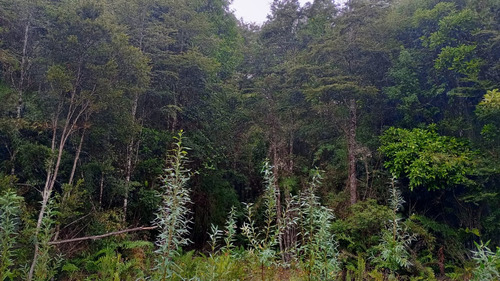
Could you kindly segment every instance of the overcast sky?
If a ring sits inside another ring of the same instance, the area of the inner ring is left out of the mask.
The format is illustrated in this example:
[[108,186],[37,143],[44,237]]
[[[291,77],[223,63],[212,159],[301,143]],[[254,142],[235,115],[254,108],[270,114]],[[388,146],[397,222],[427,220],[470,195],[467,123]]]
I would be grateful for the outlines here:
[[[270,4],[273,0],[234,0],[231,6],[235,14],[238,19],[242,18],[246,22],[254,22],[260,25],[267,19],[266,17],[270,10]],[[299,0],[302,6],[307,2],[312,0]]]

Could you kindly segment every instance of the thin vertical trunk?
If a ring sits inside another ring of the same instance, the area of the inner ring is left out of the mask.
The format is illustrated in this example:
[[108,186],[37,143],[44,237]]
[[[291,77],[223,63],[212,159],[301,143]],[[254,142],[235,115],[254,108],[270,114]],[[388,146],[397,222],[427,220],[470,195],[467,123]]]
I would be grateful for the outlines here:
[[[30,22],[29,18],[25,27],[22,52],[20,68],[20,74],[18,84],[18,100],[16,108],[16,117],[15,128],[18,133],[20,126],[20,120],[22,116],[23,99],[26,75],[28,70],[27,62],[28,62],[27,50],[29,38]],[[17,153],[17,149],[14,145],[10,160],[12,164],[11,171],[10,170],[11,175],[15,175],[15,166],[14,164],[16,159]]]
[[294,137],[293,128],[290,133],[289,148],[289,173],[290,175],[293,173],[294,161],[293,155],[294,141]]
[[273,158],[274,162],[273,165],[274,183],[273,184],[275,189],[276,203],[276,217],[278,230],[279,232],[278,237],[280,252],[282,256],[282,260],[285,260],[283,242],[283,229],[282,225],[281,202],[281,194],[278,181],[279,169],[279,161],[277,149],[278,144],[277,143],[275,134],[273,137],[273,142],[272,146],[273,152]]
[[68,182],[71,186],[73,183],[74,177],[76,170],[77,165],[79,160],[79,157],[81,153],[82,146],[84,139],[86,130],[84,126],[83,130],[75,156],[71,172],[69,182]]
[[[61,139],[59,144],[57,157],[55,166],[49,168],[47,175],[47,178],[44,189],[42,193],[42,203],[35,231],[35,237],[39,237],[38,236],[45,213],[48,201],[50,198],[58,172],[61,163],[62,153],[67,137],[66,138],[68,131],[69,119],[67,119],[61,136]],[[39,243],[36,239],[35,244],[35,251],[33,260],[30,269],[28,276],[28,281],[31,281],[32,279],[38,256]]]
[[[135,145],[135,132],[127,146],[126,166],[125,183],[125,191],[123,205],[123,222],[127,221],[126,220],[128,206],[129,186],[130,188],[131,177],[133,166],[132,164],[134,155],[135,155],[134,151]],[[136,121],[136,116],[138,104],[139,95],[137,92],[134,97],[134,100],[132,105],[131,114],[133,124],[135,125]]]
[[348,185],[350,196],[350,204],[352,205],[357,202],[357,189],[356,166],[356,136],[357,122],[356,101],[353,97],[349,101],[349,115],[348,134],[347,138],[348,146]]
[[368,161],[367,157],[365,156],[363,160],[365,168],[366,183],[364,197],[360,200],[363,200],[367,198],[371,194],[370,179],[370,175]]
[[[49,200],[57,178],[65,145],[69,137],[74,131],[75,126],[80,119],[83,113],[88,109],[89,105],[88,103],[83,105],[78,109],[76,102],[76,97],[77,87],[80,76],[80,68],[77,77],[77,84],[75,84],[72,92],[67,115],[60,137],[57,156],[55,163],[51,159],[47,173],[46,181],[42,193],[42,202],[39,214],[35,231],[35,238],[39,234],[47,206]],[[54,116],[53,127],[53,135],[51,151],[54,153],[55,149],[59,113],[62,107],[61,103],[58,107],[58,111]],[[28,281],[32,281],[35,266],[37,261],[39,244],[37,240],[35,242],[35,251],[33,260],[28,275]]]
[[27,56],[27,48],[29,37],[30,24],[30,20],[29,19],[27,23],[26,23],[24,35],[23,46],[21,61],[20,72],[20,78],[18,86],[18,94],[17,115],[17,119],[20,119],[22,116],[22,112],[23,98],[24,82],[27,70],[27,66],[26,64],[28,59]]
[[129,187],[131,178],[132,166],[132,157],[133,155],[132,150],[134,146],[134,138],[132,138],[127,147],[126,171],[125,182],[125,191],[123,205],[123,222],[127,221],[126,220],[126,216],[128,207],[128,203]]
[[99,202],[99,207],[102,207],[103,190],[104,186],[104,172],[101,173],[100,185]]
[[[81,151],[86,129],[84,128],[81,136],[77,150],[75,156],[72,169],[68,183],[70,185],[72,185],[77,165]],[[53,240],[55,241],[58,239],[60,232],[60,224],[57,224]],[[65,192],[61,201],[62,202],[64,202],[70,194]]]
[[270,103],[270,111],[268,116],[270,121],[271,121],[270,126],[271,124],[270,148],[273,158],[274,189],[276,201],[276,221],[278,229],[278,239],[281,257],[284,262],[286,259],[285,255],[284,232],[282,212],[281,199],[281,193],[279,185],[280,166],[282,159],[281,159],[278,151],[280,143],[280,139],[278,137],[279,127],[280,129],[279,121],[275,113],[275,107],[276,109],[275,101],[271,95],[267,95]]
[[174,134],[175,134],[177,126],[178,120],[177,113],[179,112],[177,111],[178,107],[177,95],[178,94],[174,93],[174,106],[172,116],[172,122],[171,133]]

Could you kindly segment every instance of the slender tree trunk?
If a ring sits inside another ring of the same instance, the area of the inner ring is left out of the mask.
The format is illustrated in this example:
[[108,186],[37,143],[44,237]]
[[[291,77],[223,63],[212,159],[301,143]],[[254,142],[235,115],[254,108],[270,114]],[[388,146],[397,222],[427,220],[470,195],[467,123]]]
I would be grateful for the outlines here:
[[294,143],[294,137],[293,128],[290,133],[289,148],[289,165],[288,170],[289,168],[289,173],[291,174],[293,173],[294,163],[293,153]]
[[30,24],[30,20],[29,19],[27,23],[26,23],[24,35],[23,46],[21,61],[19,82],[18,87],[18,97],[17,112],[17,116],[16,116],[18,120],[22,117],[22,111],[23,99],[24,85],[27,69],[27,49],[29,37]]
[[356,137],[357,121],[356,100],[352,98],[349,101],[349,119],[347,140],[348,144],[348,185],[350,196],[350,204],[352,205],[357,202],[357,189],[356,166]]
[[[134,155],[135,155],[134,151],[135,145],[135,133],[134,133],[127,147],[126,167],[125,184],[125,191],[123,205],[123,222],[127,221],[126,220],[128,205],[129,188],[130,186],[132,170],[133,170],[133,164],[132,166]],[[136,116],[138,104],[139,95],[137,92],[134,97],[134,100],[132,105],[131,114],[133,125],[137,124],[136,123]]]
[[362,199],[363,200],[370,196],[371,192],[370,179],[370,175],[368,162],[368,158],[366,155],[364,158],[365,173],[366,179],[366,184],[364,196]]
[[[19,132],[20,127],[21,123],[20,123],[22,115],[23,100],[25,83],[26,76],[29,66],[27,65],[28,59],[27,50],[29,38],[30,24],[30,18],[28,20],[25,27],[22,52],[20,68],[20,74],[17,88],[18,96],[18,100],[16,108],[16,119],[15,126],[16,134],[15,138],[18,138],[17,132]],[[10,160],[12,164],[11,171],[10,170],[11,175],[15,175],[15,166],[14,164],[16,159],[17,153],[17,148],[15,144],[13,150]]]
[[[42,203],[38,218],[36,227],[35,232],[35,239],[37,239],[45,213],[48,201],[50,198],[58,172],[60,166],[62,155],[62,153],[66,139],[64,136],[67,134],[69,119],[67,119],[61,138],[59,145],[57,158],[55,166],[53,168],[53,174],[50,167],[48,172],[47,178],[44,189],[42,193]],[[34,270],[37,262],[39,245],[38,240],[35,240],[35,251],[33,260],[30,269],[28,277],[28,281],[31,281],[33,276]]]
[[283,239],[282,215],[281,208],[281,194],[278,181],[279,169],[279,161],[277,149],[278,144],[277,143],[276,137],[274,134],[273,138],[273,142],[272,146],[273,152],[273,159],[274,161],[273,166],[274,182],[273,184],[275,189],[276,203],[276,215],[277,225],[279,232],[278,236],[280,251],[282,256],[282,260],[285,260],[284,254]]
[[99,206],[102,207],[103,190],[104,188],[104,172],[101,173],[100,185],[99,202]]
[[[77,165],[81,151],[82,145],[84,138],[86,130],[85,128],[84,128],[80,139],[78,147],[76,152],[70,177],[68,184],[71,185],[73,184],[74,175],[76,170]],[[60,233],[60,225],[59,223],[56,227],[54,237],[53,239],[55,242],[58,238]],[[65,192],[61,201],[62,202],[66,201],[70,194]]]
[[79,160],[79,157],[81,153],[82,146],[84,139],[86,131],[85,127],[84,126],[77,150],[75,154],[75,156],[71,172],[69,182],[68,182],[71,186],[73,183],[74,177],[76,170],[77,165]]
[[[44,189],[42,192],[42,204],[38,219],[37,226],[35,230],[35,236],[34,255],[33,259],[28,275],[28,281],[31,281],[32,279],[38,256],[39,245],[37,239],[39,230],[39,226],[43,217],[43,213],[45,212],[46,204],[45,197],[46,199],[46,192],[49,185],[50,180],[52,176],[53,158],[52,155],[49,163]],[[59,118],[60,106],[58,106],[58,113],[54,114],[54,118],[52,123],[53,129],[53,134],[51,144],[51,153],[53,154],[55,150],[55,146],[57,133],[58,119]]]
[[[88,103],[81,106],[81,108],[78,108],[76,100],[76,95],[77,87],[80,76],[80,68],[77,77],[77,81],[73,89],[66,119],[60,137],[60,139],[57,151],[58,151],[55,166],[52,159],[47,172],[47,176],[44,188],[42,192],[42,202],[39,214],[35,231],[35,237],[38,237],[48,202],[52,193],[58,174],[65,145],[69,137],[74,131],[75,126],[80,119],[82,115],[87,109],[89,105]],[[31,281],[32,279],[38,256],[38,252],[39,244],[37,240],[35,240],[35,251],[33,260],[28,275],[28,281]],[[52,151],[53,154],[55,151],[55,147],[57,131],[57,127],[53,127]],[[57,112],[54,117],[53,125],[57,126],[59,114]],[[58,107],[58,112],[62,107],[61,103]]]
[[126,169],[125,186],[125,191],[123,205],[123,222],[127,221],[126,220],[126,216],[128,207],[128,203],[129,187],[131,178],[132,162],[132,154],[133,144],[134,140],[132,139],[129,144],[127,148],[127,162],[126,160],[127,165]]
[[178,118],[177,114],[178,114],[177,108],[178,108],[177,94],[175,92],[174,95],[174,105],[172,117],[172,122],[171,133],[174,135],[177,129]]

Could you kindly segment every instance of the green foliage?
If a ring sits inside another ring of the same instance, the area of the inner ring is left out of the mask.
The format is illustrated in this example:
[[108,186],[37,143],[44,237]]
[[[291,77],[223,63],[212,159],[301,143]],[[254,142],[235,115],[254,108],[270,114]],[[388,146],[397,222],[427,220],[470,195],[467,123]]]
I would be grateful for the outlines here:
[[62,255],[55,255],[54,246],[49,243],[53,240],[55,222],[59,212],[57,208],[57,203],[53,197],[48,202],[44,217],[43,217],[40,231],[35,239],[38,241],[38,253],[33,276],[34,280],[39,281],[51,280],[57,274],[57,269],[62,261]]
[[276,203],[277,205],[274,181],[274,176],[272,170],[272,166],[266,161],[262,169],[264,180],[265,189],[263,197],[264,205],[264,225],[261,229],[256,226],[254,208],[253,203],[246,204],[246,220],[241,227],[242,233],[248,240],[251,247],[249,251],[249,255],[255,255],[259,264],[260,264],[264,267],[268,267],[273,263],[277,253],[274,248],[278,243],[280,228],[279,230],[276,224]]
[[129,275],[129,270],[133,265],[133,261],[128,261],[124,262],[122,258],[121,254],[117,253],[110,249],[103,249],[96,254],[99,255],[98,260],[91,262],[90,260],[87,266],[88,269],[92,268],[92,271],[98,272],[89,276],[84,280],[102,280],[109,281],[128,280],[132,280]]
[[[144,254],[144,250],[150,250],[153,246],[151,242],[145,241],[126,241],[122,243],[112,243],[97,252],[76,263],[85,268],[86,274],[88,277],[84,280],[105,280],[109,281],[122,280],[143,280],[150,269],[144,267],[150,264],[143,264],[146,262]],[[61,270],[71,272],[75,272],[74,267],[78,268],[75,264],[67,263]]]
[[389,159],[383,164],[393,175],[399,178],[406,177],[409,179],[409,186],[412,191],[415,187],[422,186],[429,190],[437,190],[461,184],[469,184],[470,181],[468,177],[474,173],[474,164],[475,156],[471,149],[464,142],[452,137],[441,136],[433,130],[417,129],[409,130],[397,128],[389,128],[381,137],[382,145],[379,150]]
[[477,109],[476,113],[481,117],[487,117],[493,115],[497,115],[497,117],[500,113],[500,91],[497,89],[492,89],[494,90],[487,91],[482,100],[477,107]]
[[311,280],[335,280],[339,269],[337,242],[332,232],[333,224],[335,217],[331,210],[321,205],[318,198],[315,193],[321,184],[321,177],[320,172],[316,170],[306,190],[302,192],[299,198],[299,216],[298,221],[301,243],[298,251],[304,252],[303,261],[303,266]]
[[500,248],[497,248],[497,252],[492,252],[488,247],[489,241],[486,244],[480,243],[481,244],[475,243],[477,250],[472,252],[474,253],[473,260],[478,264],[474,271],[473,280],[498,280],[500,277]]
[[[235,212],[233,207],[229,215],[226,227],[224,231],[218,229],[218,227],[214,225],[211,226],[210,240],[209,244],[211,248],[211,254],[207,257],[203,256],[198,259],[199,265],[197,265],[196,276],[199,280],[235,280],[235,272],[241,274],[238,269],[238,258],[232,254],[232,249],[234,248],[233,241],[236,228],[234,219]],[[219,250],[217,244],[225,231],[224,241],[225,245]]]
[[60,228],[60,226],[71,222],[81,216],[84,212],[85,201],[86,191],[82,189],[83,184],[83,180],[79,180],[75,185],[63,184],[61,194],[57,193],[54,199],[56,202],[56,207],[58,211],[55,218],[56,219],[56,223]]
[[[29,263],[35,242],[40,252],[36,278],[65,280],[190,279],[196,280],[313,279],[343,279],[372,280],[434,280],[436,268],[459,281],[471,278],[476,267],[467,249],[478,236],[499,245],[500,123],[498,86],[500,82],[500,1],[496,0],[352,0],[341,6],[330,0],[317,0],[301,5],[299,0],[274,0],[267,22],[261,26],[239,22],[231,12],[231,0],[87,0],[0,0],[0,176],[0,194],[22,196],[23,202],[2,202],[0,209],[19,206],[8,221],[14,234],[3,233],[0,280],[23,279],[23,265]],[[405,223],[398,216],[400,204],[389,207],[378,204],[386,199],[384,182],[390,173],[415,192],[403,191],[412,214]],[[49,240],[108,233],[153,222],[157,229],[98,240],[50,246]],[[170,137],[182,127],[190,134],[185,144],[194,149],[188,165],[200,173],[186,184],[190,176],[180,135],[172,156],[166,159]],[[41,231],[33,230],[35,214],[39,208],[40,190],[45,188],[44,201],[53,197]],[[147,240],[157,235],[156,255],[147,247],[120,244],[131,236]],[[222,227],[231,205],[238,210],[240,202],[249,202],[246,220],[238,221],[234,209]],[[308,173],[311,163],[325,170],[322,186],[318,175],[308,184]],[[345,186],[347,174],[355,176],[350,183],[359,202],[350,205]],[[491,251],[482,248],[477,256],[485,271]],[[409,232],[419,234],[410,251],[404,238]],[[56,271],[58,250],[70,259]],[[266,166],[262,187],[261,163],[268,156],[275,167]],[[210,255],[206,251],[207,238],[212,238]],[[208,235],[211,223],[218,226]],[[320,205],[326,202],[334,211]]]
[[70,259],[66,260],[61,268],[61,273],[58,278],[73,280],[142,280],[150,273],[149,262],[152,256],[153,242],[137,240],[133,241],[128,240],[117,243],[107,239],[107,245],[101,249],[96,249],[92,248],[90,252],[80,257]]
[[224,253],[229,254],[230,254],[235,246],[234,245],[237,227],[236,222],[236,208],[232,207],[228,215],[225,226],[225,230],[224,245],[222,249]]
[[391,210],[386,206],[380,205],[373,199],[369,199],[365,201],[361,201],[350,207],[349,216],[343,219],[338,219],[334,224],[334,231],[341,246],[352,252],[359,254],[359,255],[366,252],[374,246],[379,244],[380,240],[380,232],[384,229],[387,222],[387,218],[391,216]]
[[430,35],[428,39],[430,48],[434,48],[446,45],[451,46],[455,46],[460,43],[471,39],[471,33],[475,32],[478,27],[479,29],[479,20],[476,13],[469,9],[464,9],[457,12],[453,12],[443,17],[439,21],[439,26],[438,30]]
[[246,277],[245,267],[245,263],[250,261],[241,261],[230,255],[224,254],[211,255],[210,257],[203,255],[196,255],[194,251],[189,251],[175,258],[175,262],[177,266],[176,269],[177,274],[168,280],[209,280],[213,281],[218,280],[242,280]]
[[408,229],[398,216],[398,213],[405,202],[396,186],[394,179],[392,179],[390,190],[390,198],[389,205],[392,211],[387,228],[382,232],[381,243],[376,247],[380,254],[374,258],[374,262],[380,267],[389,269],[391,272],[395,272],[401,269],[408,269],[412,264],[410,260],[410,254],[408,250],[409,246],[416,238],[414,234],[409,233]]
[[455,71],[460,74],[464,76],[469,81],[477,81],[481,65],[483,64],[482,60],[474,56],[475,54],[476,46],[472,45],[466,45],[462,44],[456,47],[450,47],[448,46],[442,49],[436,60],[435,65],[436,70],[450,70]]
[[[13,258],[14,254],[14,247],[16,243],[19,227],[19,218],[21,210],[21,203],[24,199],[9,189],[1,192],[0,199],[0,280],[12,280],[14,276],[11,266],[15,265]],[[9,179],[9,177],[5,177],[3,178]]]
[[154,224],[158,226],[160,233],[158,234],[156,244],[159,248],[155,251],[157,255],[155,268],[157,272],[157,278],[160,280],[166,280],[171,278],[174,274],[175,264],[172,259],[179,255],[180,247],[190,244],[190,240],[186,237],[189,232],[189,225],[192,221],[189,217],[189,205],[191,201],[187,184],[190,178],[190,170],[186,168],[187,156],[186,148],[182,146],[183,138],[183,133],[181,130],[174,139],[177,141],[174,148],[169,156],[168,164],[163,179],[162,193],[160,194],[162,202],[155,219]]

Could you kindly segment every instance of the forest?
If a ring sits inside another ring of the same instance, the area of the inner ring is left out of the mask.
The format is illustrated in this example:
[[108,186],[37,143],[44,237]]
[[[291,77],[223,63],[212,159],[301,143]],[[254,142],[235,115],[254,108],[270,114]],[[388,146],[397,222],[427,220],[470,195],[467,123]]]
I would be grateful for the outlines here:
[[236,18],[227,0],[0,0],[0,280],[336,280],[349,281],[374,280],[500,280],[500,0],[350,0],[341,5],[332,0],[313,0],[301,6],[298,0],[272,0],[267,21],[260,26]]

